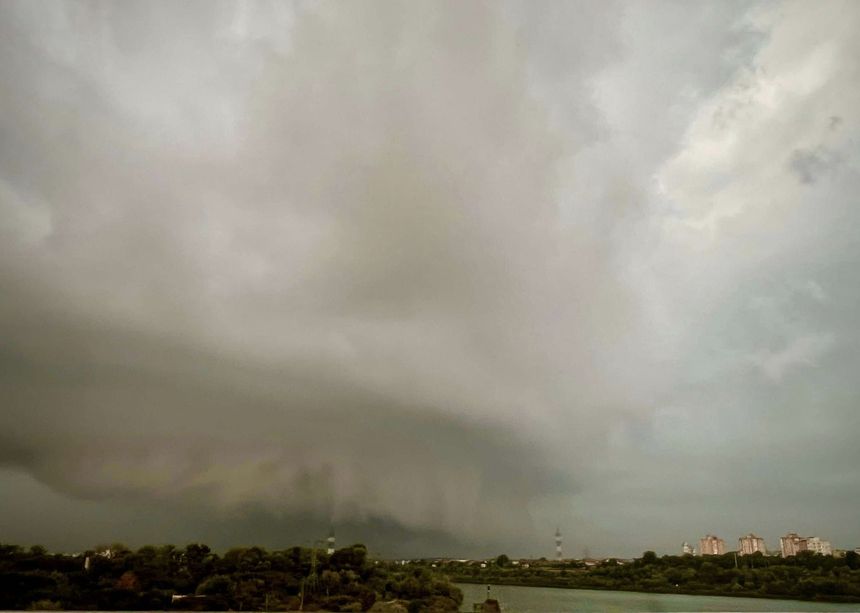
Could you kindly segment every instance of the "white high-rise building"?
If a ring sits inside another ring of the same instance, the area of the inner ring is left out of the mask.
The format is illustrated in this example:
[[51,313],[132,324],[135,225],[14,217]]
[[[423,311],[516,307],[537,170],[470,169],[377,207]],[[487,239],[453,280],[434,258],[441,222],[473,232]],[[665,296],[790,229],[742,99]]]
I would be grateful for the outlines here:
[[812,551],[817,554],[826,555],[832,555],[832,549],[831,544],[828,540],[823,540],[818,537],[807,537],[806,542],[807,550]]
[[682,546],[682,555],[695,555],[695,548],[691,545],[685,541]]

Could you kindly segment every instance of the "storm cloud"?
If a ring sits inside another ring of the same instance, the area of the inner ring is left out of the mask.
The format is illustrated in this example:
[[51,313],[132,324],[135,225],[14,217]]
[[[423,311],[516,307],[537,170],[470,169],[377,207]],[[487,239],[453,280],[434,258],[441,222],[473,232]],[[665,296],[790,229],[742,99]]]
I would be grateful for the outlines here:
[[[321,537],[329,526],[385,555],[546,555],[556,525],[566,534],[569,551],[628,555],[716,532],[728,539],[754,529],[771,540],[788,530],[815,533],[846,547],[860,541],[860,526],[850,512],[860,501],[857,394],[860,241],[857,236],[860,10],[853,4],[404,3],[373,4],[6,2],[0,8],[0,449],[5,510],[0,510],[3,538],[77,549],[101,541],[184,541],[281,546]],[[50,508],[39,521],[25,510]]]

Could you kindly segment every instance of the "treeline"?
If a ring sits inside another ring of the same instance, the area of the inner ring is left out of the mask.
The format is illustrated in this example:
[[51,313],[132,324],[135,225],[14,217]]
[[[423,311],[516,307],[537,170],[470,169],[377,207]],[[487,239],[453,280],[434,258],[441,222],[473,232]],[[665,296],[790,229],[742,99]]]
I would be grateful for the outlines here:
[[695,557],[690,555],[658,557],[654,552],[645,552],[644,556],[632,561],[606,560],[589,567],[580,561],[548,562],[515,565],[502,555],[482,568],[475,564],[451,562],[443,566],[453,581],[472,583],[491,583],[513,585],[708,595],[780,598],[842,602],[860,602],[860,555],[850,551],[843,559],[805,552],[794,557],[784,558],[765,556],[760,553],[736,557],[734,553],[718,556]]
[[181,549],[172,545],[148,546],[133,551],[121,545],[113,545],[74,555],[49,553],[42,547],[23,548],[12,545],[0,545],[0,610],[164,610],[321,611],[457,611],[463,594],[433,569],[419,566],[408,568],[369,559],[363,544],[341,549],[330,555],[321,550],[299,547],[270,552],[260,547],[236,548],[219,555],[205,545],[192,544]]

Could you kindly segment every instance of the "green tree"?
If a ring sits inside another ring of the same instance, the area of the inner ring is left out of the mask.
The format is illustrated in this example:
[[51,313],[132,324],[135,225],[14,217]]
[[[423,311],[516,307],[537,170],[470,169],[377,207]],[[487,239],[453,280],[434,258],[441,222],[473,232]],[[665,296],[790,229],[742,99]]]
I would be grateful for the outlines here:
[[657,564],[658,560],[657,556],[655,552],[650,550],[644,552],[642,557],[641,562],[643,566],[653,565]]
[[221,596],[228,597],[233,595],[234,583],[230,577],[225,575],[217,575],[207,579],[201,583],[196,592],[198,595],[211,596]]

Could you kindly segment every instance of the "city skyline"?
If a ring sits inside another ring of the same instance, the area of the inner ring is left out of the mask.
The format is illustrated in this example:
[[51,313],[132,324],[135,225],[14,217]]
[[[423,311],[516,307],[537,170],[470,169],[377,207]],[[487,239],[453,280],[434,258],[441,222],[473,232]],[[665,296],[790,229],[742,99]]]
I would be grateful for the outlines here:
[[553,556],[556,528],[567,553],[631,558],[646,550],[673,553],[712,530],[732,540],[754,529],[772,546],[789,531],[828,539],[837,549],[860,546],[860,411],[860,206],[860,3],[848,1],[460,2],[90,1],[6,0],[0,3],[0,392],[0,540],[74,552],[98,543],[207,543],[218,549],[255,544],[274,549],[323,539],[334,526],[338,545],[363,542],[380,556]]

